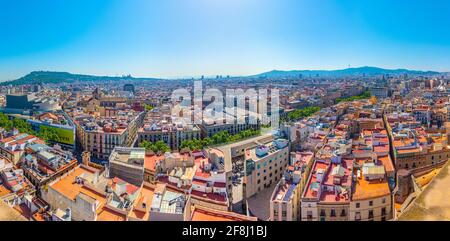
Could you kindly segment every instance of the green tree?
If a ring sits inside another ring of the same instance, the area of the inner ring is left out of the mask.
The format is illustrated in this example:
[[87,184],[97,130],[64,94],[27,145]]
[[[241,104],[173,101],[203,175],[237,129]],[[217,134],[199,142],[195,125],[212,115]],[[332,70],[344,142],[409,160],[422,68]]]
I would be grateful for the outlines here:
[[147,150],[151,150],[151,148],[150,148],[152,143],[151,143],[147,141],[142,141],[139,145],[139,147],[144,148]]
[[202,140],[202,146],[211,146],[213,144],[213,140],[210,138],[206,138]]
[[163,141],[158,141],[154,143],[146,141],[144,141],[139,144],[139,147],[144,148],[147,150],[150,150],[156,153],[161,152],[159,153],[164,153],[170,151],[170,147]]
[[8,116],[2,113],[0,113],[0,127],[4,128],[5,130],[9,131],[13,128],[13,124],[11,120],[9,120]]
[[301,109],[297,109],[288,113],[287,116],[287,120],[290,121],[294,121],[311,116],[320,111],[320,107],[308,107]]
[[336,103],[345,102],[356,101],[354,100],[368,99],[372,96],[371,95],[370,91],[365,91],[365,92],[359,95],[354,96],[346,98],[338,98],[336,99]]
[[156,151],[157,149],[157,152],[165,153],[169,151],[170,151],[170,147],[163,141],[158,141],[154,144]]
[[9,131],[13,128],[16,128],[19,132],[31,134],[35,134],[32,128],[31,124],[24,120],[23,119],[15,118],[12,120],[10,120],[8,116],[3,113],[0,113],[0,127],[4,128],[5,130]]
[[37,134],[36,135],[40,138],[47,142],[52,141],[59,142],[60,140],[60,138],[58,134],[55,129],[47,127],[48,126],[41,126]]

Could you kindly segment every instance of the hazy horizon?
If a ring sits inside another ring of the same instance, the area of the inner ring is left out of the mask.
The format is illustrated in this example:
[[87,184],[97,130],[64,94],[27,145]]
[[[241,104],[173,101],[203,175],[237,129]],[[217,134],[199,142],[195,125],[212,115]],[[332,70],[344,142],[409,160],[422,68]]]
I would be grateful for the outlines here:
[[[362,66],[352,66],[340,69],[288,69],[290,70],[275,69],[264,71],[247,75],[229,75],[231,77],[245,77],[257,75],[273,71],[287,71],[285,72],[294,71],[334,71],[346,69],[351,68],[355,68],[372,67],[390,70],[404,69],[412,71],[421,71],[425,72],[430,71],[444,73],[450,73],[450,71],[442,71],[417,69],[401,68],[387,68],[376,66],[371,66],[366,65]],[[202,77],[202,75],[196,76],[188,76],[162,77],[156,76],[158,77],[152,76],[137,76],[130,74],[118,74],[114,75],[110,74],[103,74],[79,73],[67,71],[55,70],[34,70],[30,72],[18,77],[17,79],[33,72],[37,72],[41,71],[46,72],[66,72],[72,74],[88,75],[101,77],[105,76],[106,77],[120,77],[130,75],[134,78],[146,78],[169,79],[183,79],[198,78]],[[228,74],[215,74],[213,75],[203,75],[206,78],[214,78],[218,76],[226,77]],[[0,82],[11,81],[15,79],[9,80],[0,80]]]
[[450,71],[450,33],[447,29],[450,24],[450,2],[413,0],[408,2],[344,0],[318,0],[314,1],[292,0],[147,0],[94,0],[60,1],[50,0],[34,1],[19,0],[4,2],[0,11],[0,81],[17,79],[33,71],[55,71],[104,76],[118,76],[130,74],[135,77],[147,77],[171,79],[221,75],[240,76],[254,75],[273,70],[332,70],[366,66],[371,66],[389,69],[403,69],[446,72]]

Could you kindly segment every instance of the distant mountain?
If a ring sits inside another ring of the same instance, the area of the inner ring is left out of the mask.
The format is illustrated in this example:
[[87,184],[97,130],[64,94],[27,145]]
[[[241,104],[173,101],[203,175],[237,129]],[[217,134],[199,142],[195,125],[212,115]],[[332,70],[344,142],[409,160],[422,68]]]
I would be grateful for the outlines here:
[[[278,78],[297,77],[301,75],[304,77],[317,77],[315,76],[324,77],[334,77],[357,76],[374,76],[386,74],[393,75],[407,74],[410,75],[420,75],[429,76],[443,74],[443,73],[432,71],[422,71],[402,69],[386,69],[374,67],[366,67],[350,68],[339,70],[293,70],[289,71],[275,70],[251,76],[246,76],[253,78],[257,77],[262,78]],[[60,83],[83,82],[115,81],[123,80],[134,81],[146,81],[163,80],[159,78],[135,78],[131,76],[111,77],[113,76],[99,76],[78,74],[74,74],[66,72],[40,71],[35,71],[18,79],[10,81],[0,82],[0,86],[9,85],[23,85],[27,84],[31,85],[36,84]]]
[[67,83],[79,81],[81,82],[94,81],[92,82],[103,81],[109,81],[128,80],[132,81],[155,80],[159,80],[154,78],[135,78],[131,76],[114,77],[108,76],[98,76],[77,74],[73,74],[66,72],[39,71],[34,71],[27,75],[18,79],[10,81],[2,82],[1,81],[0,85],[10,85],[39,84],[44,83],[42,84],[53,83]]
[[364,67],[354,68],[350,68],[339,70],[293,70],[289,71],[275,70],[268,72],[252,76],[250,77],[258,77],[277,78],[298,77],[300,74],[304,77],[317,77],[315,76],[324,77],[333,77],[356,76],[373,76],[386,74],[393,75],[407,74],[410,75],[436,75],[441,74],[440,72],[430,71],[422,71],[402,69],[386,69],[375,67],[370,67],[366,66]]

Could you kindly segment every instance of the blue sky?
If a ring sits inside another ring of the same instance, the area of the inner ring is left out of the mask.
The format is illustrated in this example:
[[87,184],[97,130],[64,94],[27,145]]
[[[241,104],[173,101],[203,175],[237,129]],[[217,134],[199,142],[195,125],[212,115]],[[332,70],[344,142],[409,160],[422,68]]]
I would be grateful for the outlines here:
[[35,70],[49,70],[102,75],[114,75],[131,74],[135,76],[162,77],[184,77],[206,75],[248,75],[276,69],[336,69],[368,65],[390,68],[405,68],[427,70],[450,71],[450,1],[418,0],[259,0],[63,0],[0,0],[0,80],[10,80]]

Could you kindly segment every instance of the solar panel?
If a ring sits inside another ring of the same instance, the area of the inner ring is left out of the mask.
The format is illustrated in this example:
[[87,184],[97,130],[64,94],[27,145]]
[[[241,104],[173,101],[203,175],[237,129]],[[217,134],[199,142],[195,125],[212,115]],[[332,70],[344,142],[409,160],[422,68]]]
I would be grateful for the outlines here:
[[284,197],[283,201],[286,202],[287,202],[297,186],[297,184],[292,184],[288,189]]

